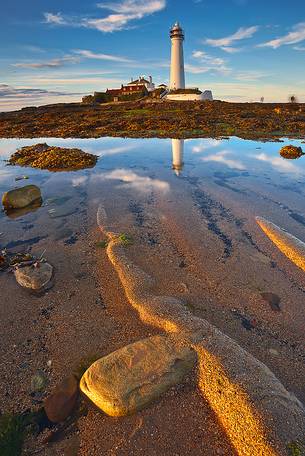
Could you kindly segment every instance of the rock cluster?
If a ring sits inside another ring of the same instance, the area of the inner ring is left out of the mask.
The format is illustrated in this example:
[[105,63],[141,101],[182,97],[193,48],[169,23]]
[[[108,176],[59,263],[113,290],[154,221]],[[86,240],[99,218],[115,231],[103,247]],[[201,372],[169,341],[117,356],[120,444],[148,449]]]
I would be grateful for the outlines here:
[[44,143],[23,147],[15,152],[10,158],[9,163],[13,165],[28,166],[34,168],[45,169],[54,171],[67,170],[76,170],[94,167],[97,161],[97,156],[92,154],[86,153],[79,149],[75,148],[70,149],[51,146],[45,143]]
[[301,147],[297,147],[292,145],[288,145],[281,148],[280,153],[281,156],[286,159],[295,159],[299,158],[304,154]]

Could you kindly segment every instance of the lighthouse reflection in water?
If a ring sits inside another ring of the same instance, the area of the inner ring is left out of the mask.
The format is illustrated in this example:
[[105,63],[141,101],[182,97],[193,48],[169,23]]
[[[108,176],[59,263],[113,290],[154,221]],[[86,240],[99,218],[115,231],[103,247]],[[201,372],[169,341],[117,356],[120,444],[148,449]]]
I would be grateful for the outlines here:
[[172,139],[172,157],[173,155],[172,167],[175,172],[176,175],[179,176],[183,168],[184,162],[183,163],[184,147],[184,140],[182,139]]

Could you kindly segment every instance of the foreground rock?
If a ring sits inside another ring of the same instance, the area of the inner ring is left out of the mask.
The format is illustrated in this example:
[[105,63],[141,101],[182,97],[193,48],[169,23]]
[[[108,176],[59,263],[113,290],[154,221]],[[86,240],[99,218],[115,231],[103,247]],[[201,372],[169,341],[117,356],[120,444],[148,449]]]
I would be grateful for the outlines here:
[[304,155],[304,154],[301,147],[297,147],[292,145],[288,145],[281,148],[280,153],[281,156],[286,159],[295,159],[299,158]]
[[126,346],[93,363],[81,378],[80,389],[91,401],[107,414],[113,416],[122,416],[134,413],[149,404],[172,386],[182,381],[185,376],[192,368],[196,360],[196,355],[194,351],[183,343],[182,339],[166,336],[154,336]]
[[13,165],[25,166],[29,166],[33,168],[46,169],[54,171],[67,170],[76,170],[93,167],[97,161],[97,156],[82,151],[82,150],[74,148],[72,149],[50,146],[45,143],[28,146],[23,147],[15,152],[10,158],[9,163]]
[[14,272],[16,280],[22,287],[38,291],[43,289],[49,282],[52,278],[53,268],[50,264],[46,263],[35,263],[34,265],[21,267],[22,268],[17,268]]
[[23,187],[5,192],[2,198],[2,203],[5,209],[7,210],[24,208],[36,202],[41,202],[41,192],[38,186],[32,185],[28,185]]
[[48,418],[51,422],[55,423],[59,423],[65,420],[72,412],[76,404],[78,393],[78,383],[75,377],[73,375],[66,378],[59,384],[45,401],[44,406],[45,411]]

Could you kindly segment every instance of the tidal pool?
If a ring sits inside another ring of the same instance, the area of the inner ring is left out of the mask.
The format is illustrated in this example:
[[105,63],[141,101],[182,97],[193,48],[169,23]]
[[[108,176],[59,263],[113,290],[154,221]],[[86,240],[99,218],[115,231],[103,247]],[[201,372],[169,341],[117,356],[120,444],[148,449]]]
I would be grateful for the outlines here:
[[[109,198],[113,202],[122,190],[134,199],[156,193],[162,194],[164,199],[175,199],[181,192],[182,187],[186,197],[195,192],[198,201],[198,186],[203,185],[217,201],[221,195],[230,206],[238,205],[247,211],[248,216],[261,215],[283,225],[294,234],[301,237],[305,221],[304,185],[305,175],[305,156],[295,160],[284,159],[279,154],[281,147],[291,143],[296,146],[302,146],[301,141],[282,140],[284,142],[257,142],[233,138],[220,140],[216,139],[165,140],[161,139],[128,139],[114,138],[88,139],[36,138],[32,139],[0,139],[0,193],[32,183],[38,185],[42,189],[44,203],[40,211],[46,217],[68,217],[78,210],[86,192],[86,205],[90,205],[100,196],[107,200],[107,196],[102,191],[103,187],[107,188]],[[15,166],[6,166],[5,160],[18,148],[40,142],[46,142],[51,145],[63,147],[75,147],[97,155],[99,159],[96,167],[91,170],[56,173]],[[36,209],[35,216],[30,214],[18,217],[12,223],[16,226],[24,221],[24,217],[31,219],[38,216]],[[206,201],[201,208],[208,217],[210,210],[209,205]],[[8,221],[2,212],[0,222],[5,225]],[[91,196],[87,199],[89,187]],[[1,232],[5,231],[5,226],[2,226]]]
[[[259,142],[234,138],[226,139],[192,139],[188,140],[103,138],[97,139],[62,139],[56,138],[0,139],[0,193],[29,184],[40,186],[42,194],[42,205],[9,218],[4,212],[0,213],[0,249],[27,250],[39,254],[46,250],[47,258],[56,250],[60,258],[55,267],[55,276],[59,275],[73,248],[82,253],[83,239],[91,233],[98,237],[99,245],[91,244],[91,252],[86,252],[87,258],[98,250],[103,254],[103,230],[112,231],[133,240],[127,250],[131,260],[155,279],[155,290],[159,295],[176,296],[184,300],[187,308],[197,315],[208,320],[248,349],[273,369],[286,386],[303,398],[302,385],[302,354],[299,348],[304,336],[304,313],[305,281],[304,274],[277,249],[257,225],[255,216],[264,217],[305,242],[305,156],[295,160],[287,160],[280,156],[280,149],[285,145],[305,146],[300,141],[284,139],[280,142]],[[17,148],[42,142],[59,147],[74,147],[99,156],[95,168],[73,172],[52,172],[6,165],[5,161]],[[82,272],[73,272],[79,283],[83,280]],[[70,282],[69,268],[65,268],[65,281]],[[61,293],[60,283],[55,283],[55,292]],[[56,263],[58,256],[51,260]]]

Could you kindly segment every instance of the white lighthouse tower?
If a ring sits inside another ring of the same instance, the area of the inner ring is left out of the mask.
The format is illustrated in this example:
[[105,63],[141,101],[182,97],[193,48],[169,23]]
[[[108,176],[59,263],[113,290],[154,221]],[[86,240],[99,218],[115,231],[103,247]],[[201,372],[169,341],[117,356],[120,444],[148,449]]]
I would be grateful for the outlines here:
[[183,46],[184,36],[184,32],[177,21],[170,31],[171,44],[171,60],[170,83],[170,90],[185,89],[185,82],[184,61]]
[[184,32],[179,23],[177,21],[170,30],[171,46],[171,57],[170,80],[169,90],[167,92],[164,96],[166,99],[174,101],[192,101],[213,100],[212,93],[211,91],[205,91],[203,94],[200,89],[192,87],[188,88],[185,87],[184,55],[183,50]]
[[172,139],[172,168],[175,172],[176,175],[179,176],[183,168],[184,162],[183,163],[184,147],[184,140],[182,139]]

